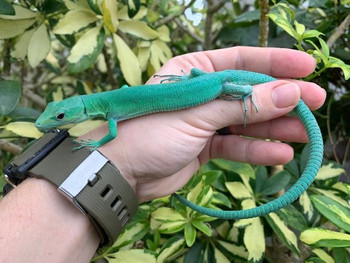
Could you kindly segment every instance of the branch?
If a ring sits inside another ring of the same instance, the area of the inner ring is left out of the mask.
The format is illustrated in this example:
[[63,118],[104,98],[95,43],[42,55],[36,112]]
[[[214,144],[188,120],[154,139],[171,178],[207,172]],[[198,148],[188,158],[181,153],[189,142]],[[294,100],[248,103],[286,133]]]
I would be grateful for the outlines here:
[[110,81],[110,83],[113,89],[117,89],[118,87],[118,85],[114,76],[113,71],[109,58],[109,56],[105,47],[105,45],[102,50],[102,53],[106,64],[107,70],[107,74]]
[[32,91],[33,90],[27,89],[23,89],[23,94],[25,97],[29,99],[36,104],[41,108],[44,109],[46,106],[46,101],[41,97]]
[[191,0],[188,4],[184,6],[178,15],[169,15],[164,18],[159,22],[155,24],[155,27],[158,27],[167,23],[168,23],[178,17],[182,15],[183,15],[187,8],[188,8],[195,3],[196,0]]
[[266,47],[268,46],[268,42],[269,24],[269,19],[267,15],[269,11],[269,1],[267,0],[259,0],[260,15],[259,28],[259,46],[262,47]]
[[213,17],[218,10],[225,4],[225,1],[217,2],[219,3],[214,4],[213,0],[208,0],[208,6],[206,15],[205,26],[205,31],[204,29],[205,34],[205,38],[203,48],[204,50],[208,50],[212,48],[213,36],[212,31]]
[[180,20],[179,22],[179,19],[175,19],[174,21],[178,27],[198,42],[198,43],[203,44],[204,42],[202,38],[201,38],[182,24]]
[[11,153],[15,155],[18,155],[22,150],[22,148],[21,147],[17,145],[7,141],[8,140],[0,139],[0,149]]
[[348,28],[350,24],[350,13],[339,26],[335,31],[329,38],[327,42],[328,47],[331,48],[337,40],[339,38],[343,35]]

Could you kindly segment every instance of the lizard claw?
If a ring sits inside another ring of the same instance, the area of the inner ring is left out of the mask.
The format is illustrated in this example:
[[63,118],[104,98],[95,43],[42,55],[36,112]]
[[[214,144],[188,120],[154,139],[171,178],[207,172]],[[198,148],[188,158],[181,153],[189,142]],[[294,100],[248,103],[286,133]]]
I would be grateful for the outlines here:
[[89,140],[79,140],[81,141],[74,140],[75,143],[80,144],[80,146],[75,147],[74,146],[73,151],[76,151],[84,147],[87,147],[92,151],[96,150],[100,145],[99,145],[98,141],[96,141],[92,139],[87,139]]

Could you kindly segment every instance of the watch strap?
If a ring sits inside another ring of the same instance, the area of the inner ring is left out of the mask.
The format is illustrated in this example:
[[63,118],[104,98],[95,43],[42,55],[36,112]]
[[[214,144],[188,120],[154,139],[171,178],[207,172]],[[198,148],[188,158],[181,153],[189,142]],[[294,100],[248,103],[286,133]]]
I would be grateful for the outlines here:
[[[132,188],[126,180],[112,163],[98,151],[91,152],[88,148],[83,148],[77,151],[71,151],[76,145],[72,138],[65,136],[55,148],[50,151],[38,162],[27,170],[28,176],[45,179],[51,182],[83,212],[87,214],[90,218],[101,238],[101,245],[112,245],[124,227],[136,212],[138,205],[137,198]],[[61,134],[49,133],[37,141],[22,154],[13,161],[11,165],[18,166],[22,165],[32,156],[45,149],[49,143]]]

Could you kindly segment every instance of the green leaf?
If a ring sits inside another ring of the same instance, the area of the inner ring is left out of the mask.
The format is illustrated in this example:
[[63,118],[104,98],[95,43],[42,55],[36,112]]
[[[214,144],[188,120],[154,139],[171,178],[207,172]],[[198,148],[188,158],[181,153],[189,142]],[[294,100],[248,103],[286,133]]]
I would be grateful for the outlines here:
[[268,15],[271,20],[280,27],[291,36],[297,40],[301,39],[301,35],[297,33],[297,32],[293,27],[288,20],[281,15],[276,13],[270,13]]
[[295,234],[288,228],[283,220],[275,213],[271,213],[265,216],[265,217],[267,221],[271,227],[277,235],[287,247],[295,253],[300,256],[300,252],[297,243],[297,238]]
[[1,0],[0,3],[0,14],[7,15],[15,15],[15,10],[10,3],[6,0]]
[[37,21],[34,19],[26,19],[14,20],[10,20],[0,19],[0,39],[8,39],[20,35],[24,33],[26,29],[33,25],[33,23]]
[[77,42],[72,49],[70,54],[67,59],[68,61],[68,71],[71,73],[78,73],[83,71],[89,68],[96,60],[98,56],[101,52],[104,44],[105,38],[105,33],[103,28],[99,27],[95,27],[84,33],[84,34]]
[[[165,244],[164,244],[159,252],[157,259],[157,263],[162,263],[166,262],[166,260],[175,255],[176,255],[181,252],[184,248],[185,244],[185,240],[182,238],[176,236],[167,240]],[[143,260],[139,262],[145,262]]]
[[13,111],[15,108],[20,98],[21,94],[21,86],[19,82],[12,80],[2,80],[4,81],[0,81],[0,116],[6,115]]
[[330,55],[329,47],[328,46],[324,40],[320,38],[318,38],[319,41],[321,45],[322,50],[324,55],[328,58]]
[[348,254],[346,250],[346,248],[333,248],[332,250],[334,259],[336,263],[348,263]]
[[291,178],[290,174],[286,171],[281,171],[276,174],[268,178],[262,188],[264,189],[260,192],[264,195],[271,195],[276,193],[281,190],[288,185],[289,182]]
[[307,244],[312,246],[323,247],[349,247],[350,245],[350,236],[349,234],[341,233],[321,228],[310,228],[312,229],[308,229],[301,233],[300,238],[301,241]]
[[308,194],[306,190],[300,197],[299,200],[300,205],[302,206],[303,212],[307,217],[310,220],[312,218],[314,213],[313,206],[310,199]]
[[222,159],[215,159],[211,161],[215,164],[215,165],[223,170],[231,172],[234,172],[241,175],[246,175],[251,178],[255,178],[255,174],[254,170],[250,164],[243,163],[230,161]]
[[213,199],[210,201],[214,204],[221,205],[223,205],[229,208],[232,208],[232,205],[230,199],[224,194],[220,192],[214,191],[213,194]]
[[312,38],[317,38],[321,35],[323,35],[323,33],[317,30],[309,30],[305,31],[303,35],[303,39]]
[[31,29],[33,30],[28,30],[18,37],[14,46],[11,52],[11,56],[18,59],[24,59],[27,55],[28,51],[28,47],[31,39],[35,31],[35,29]]
[[93,10],[96,14],[101,15],[102,15],[102,10],[101,12],[102,6],[102,4],[103,0],[88,0],[88,3],[92,11]]
[[120,67],[122,72],[125,79],[129,84],[133,86],[136,85],[140,85],[142,81],[142,72],[141,67],[138,60],[136,56],[130,48],[121,37],[120,38],[117,34],[113,34],[113,38],[114,42],[117,52],[117,56],[120,63]]
[[296,30],[296,31],[299,35],[303,35],[305,31],[305,25],[304,25],[300,23],[295,20],[294,23]]
[[215,247],[214,248],[214,256],[215,262],[225,263],[229,263],[231,262],[220,250]]
[[316,180],[326,180],[334,177],[339,176],[344,173],[345,173],[345,170],[337,165],[336,163],[329,163],[325,165],[322,165],[315,179]]
[[256,167],[255,176],[256,177],[255,184],[255,193],[260,193],[262,191],[263,187],[264,184],[267,179],[268,175],[267,170],[265,166],[258,166]]
[[190,247],[194,244],[196,237],[196,230],[189,221],[185,226],[184,231],[184,235],[186,243],[187,246]]
[[350,209],[346,207],[343,206],[329,197],[318,195],[312,195],[310,198],[318,211],[333,223],[348,232],[350,232]]
[[108,262],[109,263],[122,263],[120,262],[127,263],[138,263],[140,262],[155,263],[157,262],[155,254],[151,251],[147,250],[135,249],[132,249],[128,250],[122,250],[112,254],[107,254],[106,258]]
[[90,11],[81,9],[79,10],[74,10],[67,12],[63,18],[61,18],[54,28],[52,32],[55,34],[73,34],[86,27],[90,24],[94,22],[98,19],[94,13]]
[[193,226],[199,230],[204,233],[208,236],[212,236],[212,232],[210,227],[209,226],[209,225],[202,221],[199,221],[193,220],[192,223]]
[[118,248],[124,247],[137,241],[138,240],[140,240],[148,233],[149,229],[149,222],[147,221],[136,221],[129,223],[123,230],[123,232],[119,235],[117,240],[114,244],[113,247]]
[[29,63],[33,68],[37,66],[41,61],[45,59],[49,52],[51,48],[51,43],[50,39],[45,23],[43,23],[33,34],[30,40],[28,48],[28,59]]

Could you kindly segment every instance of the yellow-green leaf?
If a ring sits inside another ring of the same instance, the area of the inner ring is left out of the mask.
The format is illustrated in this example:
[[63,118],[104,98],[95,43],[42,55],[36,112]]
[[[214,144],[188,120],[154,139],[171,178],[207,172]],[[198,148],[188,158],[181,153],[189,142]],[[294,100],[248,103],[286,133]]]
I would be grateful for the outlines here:
[[164,25],[157,28],[157,32],[159,33],[159,38],[160,40],[165,42],[169,42],[171,41],[170,36],[170,32],[168,27]]
[[339,193],[336,191],[330,190],[326,190],[318,188],[315,188],[316,191],[321,194],[330,198],[344,206],[348,208],[350,208],[350,206],[348,202],[344,199],[340,197],[337,194]]
[[146,23],[142,21],[132,20],[128,20],[124,21],[121,21],[119,25],[119,29],[125,33],[131,34],[143,39],[147,40],[151,40],[156,38],[159,36],[158,32],[149,27]]
[[267,14],[273,22],[283,29],[290,35],[296,39],[299,39],[300,37],[300,36],[295,30],[287,19],[280,14],[274,13]]
[[22,6],[18,5],[13,5],[13,7],[15,11],[15,15],[0,15],[0,18],[10,20],[15,20],[24,19],[35,18],[37,15],[38,14]]
[[337,167],[333,167],[336,165],[332,163],[330,163],[326,165],[322,165],[315,179],[316,180],[326,180],[340,175],[346,172],[345,171],[343,168]]
[[303,24],[299,23],[295,20],[294,23],[296,30],[296,31],[299,35],[303,35],[303,34],[305,31],[305,26]]
[[121,70],[125,79],[129,84],[133,86],[136,85],[140,85],[142,81],[142,74],[141,67],[138,60],[136,56],[133,52],[124,41],[124,40],[117,35],[113,33],[113,38],[117,51],[117,56],[120,63]]
[[58,24],[54,27],[53,32],[55,34],[72,34],[86,27],[90,24],[96,21],[97,19],[96,15],[92,12],[87,10],[82,9],[80,10],[74,10],[67,12],[63,18],[59,20]]
[[260,218],[254,218],[251,224],[246,227],[244,233],[244,244],[247,249],[248,253],[248,260],[250,260],[256,262],[261,261],[262,258],[265,252],[265,239],[263,226],[261,222]]
[[8,39],[23,34],[26,29],[33,25],[33,23],[37,21],[34,19],[26,19],[14,20],[10,20],[0,19],[0,39]]
[[90,67],[96,60],[98,56],[101,52],[104,44],[105,37],[105,33],[103,28],[99,27],[94,27],[86,32],[77,42],[72,49],[70,54],[68,58],[67,57],[68,63],[68,71],[72,73],[78,73],[83,71]]
[[314,249],[311,251],[315,254],[321,259],[325,262],[330,263],[335,263],[334,259],[327,253],[324,250],[320,249],[316,248],[318,249]]
[[91,10],[86,0],[80,1],[76,1],[76,2],[68,0],[64,0],[64,2],[66,6],[69,10]]
[[49,35],[47,31],[46,25],[43,23],[34,33],[29,43],[28,50],[28,59],[29,63],[32,67],[36,67],[41,61],[45,59],[49,52],[51,47],[51,43]]
[[69,130],[70,135],[74,137],[78,137],[89,132],[98,127],[102,125],[105,121],[101,120],[88,120],[83,122],[82,122],[75,125],[71,128]]
[[103,19],[104,23],[110,32],[114,33],[117,30],[119,21],[117,16],[118,14],[118,5],[117,0],[104,0],[102,4]]
[[30,138],[35,138],[35,139],[39,138],[43,135],[34,125],[34,123],[28,122],[13,122],[6,125],[5,128],[8,131],[10,131],[20,136]]
[[140,240],[148,231],[148,226],[147,224],[143,222],[139,222],[135,221],[136,223],[133,222],[127,225],[125,229],[123,230],[122,234],[119,235],[117,240],[114,244],[113,247],[119,248],[127,245],[134,241]]
[[157,262],[156,257],[154,254],[149,251],[145,250],[137,249],[131,249],[129,250],[122,250],[112,254],[107,254],[106,258],[109,263],[141,263],[139,262],[155,263]]
[[184,228],[184,235],[186,243],[188,247],[191,247],[195,241],[196,237],[196,230],[192,225],[190,222],[186,223],[186,224]]
[[162,63],[164,63],[168,61],[172,56],[171,50],[169,48],[163,41],[156,39],[158,40],[153,41],[150,49],[151,53],[151,57],[150,62],[156,72],[157,71],[160,69]]
[[225,185],[231,194],[234,198],[239,199],[252,198],[252,195],[243,183],[239,182],[226,182]]
[[32,36],[35,31],[35,29],[33,29],[25,32],[21,35],[18,38],[11,52],[11,56],[18,59],[23,59],[26,57],[28,50],[29,43]]
[[301,241],[309,245],[320,247],[350,247],[350,235],[348,234],[338,232],[325,229],[321,228],[313,228],[305,230],[301,233],[300,238]]

